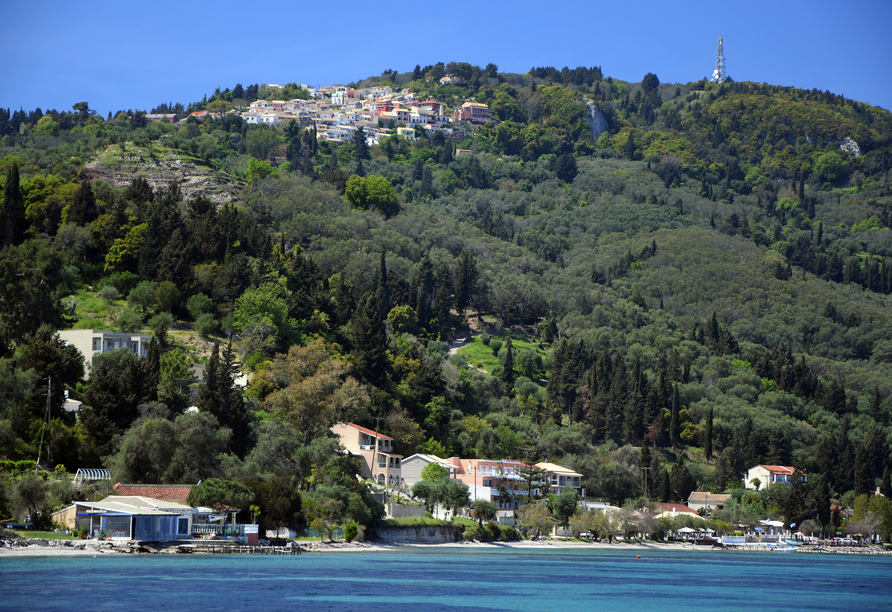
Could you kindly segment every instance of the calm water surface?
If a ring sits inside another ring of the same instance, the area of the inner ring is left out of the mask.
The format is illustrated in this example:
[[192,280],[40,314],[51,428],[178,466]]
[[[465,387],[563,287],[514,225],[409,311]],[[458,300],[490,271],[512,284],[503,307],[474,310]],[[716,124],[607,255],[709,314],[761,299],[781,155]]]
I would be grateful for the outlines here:
[[770,553],[609,551],[426,550],[411,549],[392,552],[307,554],[300,556],[115,556],[0,559],[0,610],[185,610],[208,609],[226,610],[443,611],[557,611],[578,610],[688,612],[707,610],[892,610],[892,558],[886,557]]

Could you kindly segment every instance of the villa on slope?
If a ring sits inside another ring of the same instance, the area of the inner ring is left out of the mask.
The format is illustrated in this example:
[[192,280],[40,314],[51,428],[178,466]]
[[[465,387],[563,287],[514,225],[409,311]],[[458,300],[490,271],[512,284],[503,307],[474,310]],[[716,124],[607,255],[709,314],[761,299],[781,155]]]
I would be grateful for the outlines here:
[[[776,483],[791,484],[795,468],[788,466],[762,465],[758,465],[748,469],[745,481],[745,488],[755,490],[772,485]],[[807,477],[802,474],[803,481]]]

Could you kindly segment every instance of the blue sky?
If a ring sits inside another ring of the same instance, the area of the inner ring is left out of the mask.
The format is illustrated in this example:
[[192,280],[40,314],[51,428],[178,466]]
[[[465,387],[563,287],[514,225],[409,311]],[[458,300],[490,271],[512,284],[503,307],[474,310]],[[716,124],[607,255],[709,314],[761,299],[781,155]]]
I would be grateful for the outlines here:
[[724,35],[728,74],[734,79],[825,90],[892,110],[892,81],[888,62],[892,56],[892,4],[889,0],[733,2],[533,2],[526,0],[468,3],[364,3],[215,1],[134,3],[98,1],[9,2],[0,25],[0,107],[69,109],[83,99],[103,114],[132,107],[147,110],[162,102],[192,102],[220,87],[232,87],[236,84],[302,82],[316,85],[351,82],[392,68],[401,72],[439,61],[464,61],[484,66],[491,61],[507,72],[526,72],[531,66],[601,66],[606,76],[637,82],[648,72],[655,72],[662,82],[689,82],[712,73],[717,35]]

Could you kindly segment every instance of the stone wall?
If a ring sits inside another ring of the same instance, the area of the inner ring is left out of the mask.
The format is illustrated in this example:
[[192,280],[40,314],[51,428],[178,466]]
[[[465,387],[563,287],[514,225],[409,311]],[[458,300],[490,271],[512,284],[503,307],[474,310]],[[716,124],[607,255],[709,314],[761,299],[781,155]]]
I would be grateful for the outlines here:
[[376,535],[378,540],[390,543],[404,543],[409,544],[416,543],[433,544],[457,542],[461,541],[461,530],[459,526],[418,526],[396,527],[378,528]]
[[423,517],[426,515],[424,506],[414,506],[399,504],[387,504],[385,507],[388,516],[393,518],[410,517]]

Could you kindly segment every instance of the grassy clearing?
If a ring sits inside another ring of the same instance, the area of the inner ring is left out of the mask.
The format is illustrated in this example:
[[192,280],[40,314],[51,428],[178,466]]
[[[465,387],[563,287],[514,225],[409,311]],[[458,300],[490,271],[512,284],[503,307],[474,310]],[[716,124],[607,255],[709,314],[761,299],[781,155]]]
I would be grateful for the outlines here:
[[39,539],[71,540],[80,539],[67,534],[58,533],[50,531],[14,531],[17,535],[24,538]]
[[[458,353],[464,355],[467,359],[469,364],[490,374],[496,365],[500,365],[499,358],[493,354],[491,347],[483,344],[480,335],[473,337],[471,342],[459,349]],[[504,343],[510,338],[515,351],[534,351],[543,356],[551,353],[551,347],[544,345],[544,349],[539,347],[539,343],[528,335],[517,332],[510,332],[505,329],[491,335],[493,339],[497,338],[503,342],[499,355],[504,355]]]

